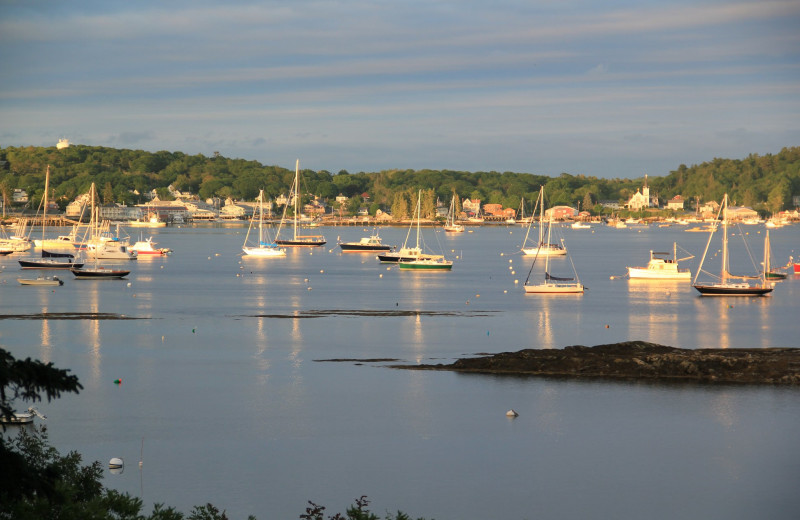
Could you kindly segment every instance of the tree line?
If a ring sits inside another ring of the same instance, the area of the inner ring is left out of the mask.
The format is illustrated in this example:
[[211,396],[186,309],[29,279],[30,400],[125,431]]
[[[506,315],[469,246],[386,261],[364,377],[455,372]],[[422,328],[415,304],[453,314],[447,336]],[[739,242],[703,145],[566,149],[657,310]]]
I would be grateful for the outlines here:
[[[167,186],[195,194],[202,200],[214,197],[254,201],[261,188],[270,200],[287,193],[294,177],[294,171],[279,166],[222,156],[188,155],[181,152],[131,150],[92,146],[72,145],[59,151],[56,147],[8,147],[0,149],[0,195],[8,202],[15,188],[25,189],[34,205],[43,198],[45,169],[51,165],[50,198],[63,207],[80,194],[86,193],[93,181],[102,194],[103,202],[134,204],[146,202],[145,193],[155,190],[163,200],[171,199]],[[343,209],[352,214],[362,203],[361,194],[368,193],[372,215],[379,208],[387,210],[415,203],[417,191],[422,189],[425,199],[447,203],[453,194],[518,209],[524,199],[528,212],[544,184],[549,205],[567,205],[597,213],[602,211],[601,201],[614,201],[623,204],[644,184],[645,178],[627,179],[607,179],[579,174],[562,173],[555,177],[532,173],[438,170],[391,169],[377,172],[316,171],[302,170],[302,191],[307,199],[312,195],[333,202],[339,194],[349,198]],[[698,165],[688,166],[682,164],[665,176],[647,178],[651,194],[666,200],[678,195],[689,201],[720,200],[726,191],[737,205],[749,206],[764,213],[771,213],[792,207],[792,196],[800,193],[800,147],[788,147],[775,154],[751,154],[743,159],[716,158]],[[427,201],[423,213],[431,211]]]

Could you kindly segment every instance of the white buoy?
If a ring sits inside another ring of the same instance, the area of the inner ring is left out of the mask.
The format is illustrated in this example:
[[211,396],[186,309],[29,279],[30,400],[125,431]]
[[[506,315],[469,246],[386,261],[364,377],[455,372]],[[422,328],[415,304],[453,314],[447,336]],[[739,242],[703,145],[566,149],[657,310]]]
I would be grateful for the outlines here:
[[128,282],[127,285],[127,287],[131,287],[132,283],[131,285],[131,282]]
[[515,410],[511,409],[506,412],[506,416],[509,417],[518,417],[519,415]]

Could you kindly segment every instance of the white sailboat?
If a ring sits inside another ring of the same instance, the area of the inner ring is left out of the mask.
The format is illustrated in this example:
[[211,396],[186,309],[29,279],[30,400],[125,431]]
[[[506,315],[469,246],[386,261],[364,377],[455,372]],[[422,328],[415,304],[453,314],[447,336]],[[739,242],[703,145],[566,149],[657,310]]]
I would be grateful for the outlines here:
[[281,239],[280,234],[286,222],[286,213],[288,205],[284,208],[282,219],[278,228],[275,243],[278,246],[293,247],[318,247],[324,245],[326,241],[325,237],[321,235],[300,235],[297,230],[298,222],[300,218],[298,205],[299,201],[299,159],[297,159],[295,177],[290,193],[294,201],[294,213],[292,217],[292,229],[293,231],[291,239]]
[[455,204],[456,200],[456,196],[454,192],[451,200],[451,204],[448,212],[447,219],[444,226],[444,232],[455,233],[463,232],[465,228],[463,225],[456,223],[456,206]]
[[[702,272],[710,275],[712,274],[702,270],[711,241],[718,226],[714,226],[711,232],[699,267],[693,282],[693,287],[704,296],[761,296],[767,294],[774,289],[766,282],[763,271],[759,276],[734,276],[729,272],[728,221],[727,217],[728,197],[727,192],[724,196],[720,211],[722,215],[722,255],[720,276],[711,275],[718,281],[703,283],[697,283]],[[753,284],[746,280],[757,280],[758,282]],[[744,281],[736,282],[730,280],[739,279]]]
[[[539,195],[534,211],[533,216],[535,216],[536,210],[536,206],[540,207],[540,213],[538,235],[538,243],[533,247],[526,247],[534,218],[531,218],[521,248],[523,255],[550,256],[563,256],[567,254],[566,248],[561,244],[550,243],[549,237],[547,241],[544,240],[544,217],[545,213],[544,206],[544,186],[541,186]],[[549,235],[549,226],[548,227],[548,237]]]
[[258,200],[259,204],[258,223],[258,243],[256,246],[248,245],[249,237],[254,225],[255,215],[251,220],[242,249],[245,256],[274,258],[286,256],[286,250],[277,246],[275,243],[266,240],[268,233],[264,230],[263,223],[264,219],[263,214],[263,190],[260,190]]
[[[452,270],[453,262],[448,260],[442,255],[429,254],[422,252],[422,247],[420,243],[421,229],[420,231],[421,211],[421,189],[418,194],[418,198],[414,216],[402,250],[412,250],[420,253],[411,259],[405,259],[401,258],[398,262],[399,268],[403,270],[447,271]],[[414,226],[414,221],[416,221],[416,244],[414,248],[408,248],[408,239],[411,230]]]
[[[580,280],[570,257],[570,262],[575,277],[557,277],[550,274],[550,259],[553,255],[540,253],[535,256],[530,270],[524,284],[524,289],[526,294],[582,294],[584,291],[584,287]],[[545,261],[544,272],[544,282],[536,284],[529,283],[532,272],[540,255],[544,257]],[[551,244],[552,224],[552,212],[548,221],[547,240],[547,244]],[[566,249],[563,245],[563,239],[561,239],[562,247],[566,255]]]

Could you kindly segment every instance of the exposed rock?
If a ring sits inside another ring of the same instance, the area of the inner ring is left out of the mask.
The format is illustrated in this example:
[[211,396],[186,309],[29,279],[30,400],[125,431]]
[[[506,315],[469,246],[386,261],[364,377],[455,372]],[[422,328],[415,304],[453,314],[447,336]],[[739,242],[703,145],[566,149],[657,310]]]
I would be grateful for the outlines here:
[[516,352],[508,352],[482,357],[460,359],[449,365],[392,365],[396,368],[426,370],[443,370],[463,372],[520,375],[559,376],[586,378],[656,379],[759,384],[800,384],[800,348],[719,349],[682,349],[639,341],[630,341],[619,343],[589,347],[577,345],[558,349],[527,349]]

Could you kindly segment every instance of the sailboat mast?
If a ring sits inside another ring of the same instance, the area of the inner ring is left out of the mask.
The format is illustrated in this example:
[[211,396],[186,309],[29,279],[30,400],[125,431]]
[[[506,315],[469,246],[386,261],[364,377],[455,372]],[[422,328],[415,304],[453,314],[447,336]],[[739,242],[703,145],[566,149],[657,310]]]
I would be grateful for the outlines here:
[[[548,283],[549,269],[549,262],[550,254],[545,254],[545,277],[546,275],[545,283]],[[553,212],[551,210],[548,227],[547,240],[548,245],[551,239],[552,219]],[[540,246],[541,248],[541,241]]]
[[294,202],[293,235],[293,239],[297,241],[297,232],[298,210],[299,184],[299,157],[296,161],[296,171],[294,185],[295,185]]
[[49,175],[50,167],[48,164],[46,172],[45,187],[43,202],[44,200],[43,209],[42,232],[42,251],[44,251],[45,237],[46,215],[48,202],[49,180]]
[[260,190],[259,197],[259,248],[263,243],[263,232],[262,228],[263,224],[263,190]]
[[766,232],[764,246],[764,257],[763,274],[763,278],[765,278],[769,275],[770,269],[770,250],[769,229],[767,229]]
[[417,222],[416,248],[419,248],[420,223],[421,217],[421,189],[418,193],[418,198],[416,210]]
[[728,199],[727,192],[724,197],[723,206],[723,225],[722,258],[722,271],[721,276],[723,284],[727,281],[729,264],[728,257],[728,242],[727,221]]
[[[544,203],[543,186],[541,186],[540,191],[540,210],[539,233],[539,242],[538,247],[541,248],[543,241],[543,231],[544,213],[545,215],[544,208]],[[549,236],[548,238],[548,244],[549,242]]]

